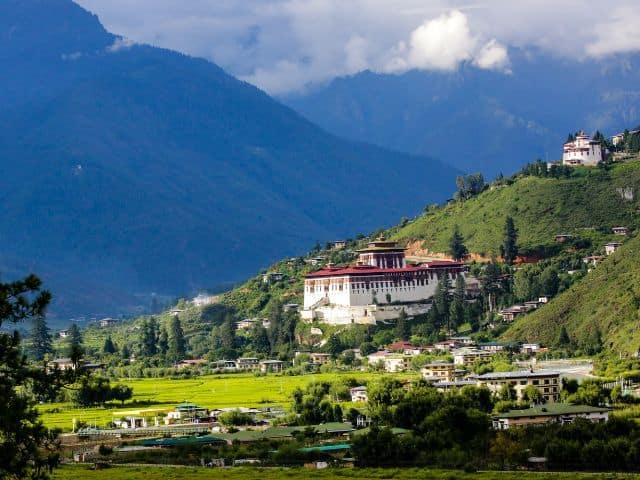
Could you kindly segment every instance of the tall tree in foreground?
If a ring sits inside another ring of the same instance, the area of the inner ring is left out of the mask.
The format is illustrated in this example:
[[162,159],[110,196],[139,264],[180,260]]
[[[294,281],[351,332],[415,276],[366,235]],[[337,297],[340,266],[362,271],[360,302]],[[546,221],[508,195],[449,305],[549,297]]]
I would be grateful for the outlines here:
[[468,250],[464,243],[463,235],[460,233],[458,225],[455,225],[453,233],[449,243],[449,252],[453,259],[457,261],[463,260],[468,254]]
[[398,339],[405,341],[409,340],[411,333],[411,327],[408,321],[407,315],[404,308],[403,308],[400,313],[397,320],[395,330],[395,334]]
[[518,251],[516,243],[517,241],[517,231],[515,227],[514,221],[511,216],[507,216],[506,219],[504,229],[503,243],[500,248],[502,257],[507,264],[511,265],[517,256]]
[[177,362],[184,359],[186,355],[186,343],[181,323],[178,317],[174,316],[170,325],[170,335],[168,355],[169,359],[175,362]]
[[84,349],[82,336],[78,326],[74,322],[69,329],[68,345],[67,354],[77,369],[83,356],[85,352]]
[[35,361],[42,361],[47,354],[53,353],[52,340],[51,335],[44,316],[36,316],[33,321],[33,326],[31,332],[31,352]]
[[[58,463],[58,455],[54,452],[55,434],[44,427],[39,417],[34,398],[24,394],[27,389],[37,390],[47,388],[49,380],[42,369],[30,367],[20,349],[20,337],[17,331],[2,331],[0,335],[0,365],[2,369],[0,376],[0,478],[23,478],[42,479],[47,477],[47,472]],[[41,281],[32,275],[23,280],[10,283],[0,283],[0,327],[18,324],[23,321],[42,317],[51,298],[50,293],[41,289]]]

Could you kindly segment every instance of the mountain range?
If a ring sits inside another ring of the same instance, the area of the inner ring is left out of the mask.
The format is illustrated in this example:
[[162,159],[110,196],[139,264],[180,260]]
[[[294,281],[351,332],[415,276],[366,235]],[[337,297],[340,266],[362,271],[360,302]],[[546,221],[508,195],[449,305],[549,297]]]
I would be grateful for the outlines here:
[[558,160],[562,154],[562,144],[569,133],[583,129],[592,135],[598,129],[608,136],[640,123],[640,54],[623,54],[597,59],[576,59],[556,57],[540,50],[510,48],[510,68],[508,72],[483,70],[468,62],[454,72],[412,71],[397,75],[366,71],[352,76],[337,78],[328,84],[300,94],[291,94],[281,99],[312,121],[331,132],[357,140],[366,140],[385,147],[416,154],[426,153],[468,172],[481,172],[489,176],[514,173],[523,164],[539,158],[543,160]]
[[312,244],[373,229],[420,210],[426,203],[445,199],[452,190],[458,170],[433,159],[346,140],[326,132],[256,88],[233,77],[211,62],[148,46],[134,45],[106,31],[95,16],[69,0],[4,0],[0,4],[0,194],[4,217],[0,225],[0,271],[5,279],[34,271],[54,293],[52,318],[83,314],[112,314],[138,310],[148,304],[152,292],[171,297],[242,279],[279,257],[301,253]]

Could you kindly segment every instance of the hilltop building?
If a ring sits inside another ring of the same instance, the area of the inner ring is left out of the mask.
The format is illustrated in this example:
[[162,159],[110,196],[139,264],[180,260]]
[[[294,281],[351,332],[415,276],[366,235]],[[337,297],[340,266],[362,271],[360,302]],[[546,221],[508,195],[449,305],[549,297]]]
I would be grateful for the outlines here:
[[398,246],[396,242],[380,238],[369,243],[367,247],[358,251],[359,257],[357,264],[346,267],[337,267],[330,264],[319,270],[305,276],[304,289],[304,307],[301,317],[306,320],[316,319],[333,324],[366,323],[375,325],[376,321],[397,318],[403,307],[408,315],[425,313],[429,306],[423,302],[433,296],[440,279],[447,275],[453,284],[458,275],[464,275],[465,268],[463,263],[447,261],[431,262],[407,267],[404,248]]
[[562,164],[570,166],[594,166],[604,160],[604,152],[599,141],[590,139],[582,130],[576,135],[575,140],[565,143],[563,149],[563,153]]

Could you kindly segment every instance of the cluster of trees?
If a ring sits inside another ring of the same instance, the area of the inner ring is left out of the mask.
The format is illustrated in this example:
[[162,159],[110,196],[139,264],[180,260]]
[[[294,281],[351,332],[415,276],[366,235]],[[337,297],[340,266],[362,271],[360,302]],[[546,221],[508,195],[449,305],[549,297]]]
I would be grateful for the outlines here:
[[534,176],[544,178],[567,178],[571,177],[575,170],[569,166],[554,164],[547,168],[547,163],[539,159],[534,162],[525,165],[517,175],[526,176]]
[[[178,316],[173,316],[169,323],[168,329],[165,325],[161,325],[154,316],[142,322],[138,351],[139,355],[147,359],[155,358],[159,359],[161,364],[166,365],[170,365],[186,358],[187,354],[187,343],[181,322]],[[103,353],[117,353],[117,348],[112,342],[110,337],[108,337],[103,348]],[[121,356],[125,361],[129,358],[130,354],[128,347],[122,347]]]
[[133,389],[127,385],[121,384],[117,384],[112,386],[109,379],[102,377],[89,375],[81,376],[80,380],[74,387],[74,392],[73,399],[76,404],[84,407],[98,405],[103,405],[108,402],[115,400],[120,401],[123,405],[126,400],[132,399],[133,394]]
[[469,175],[456,177],[456,183],[457,191],[455,194],[455,198],[461,200],[465,200],[477,195],[483,191],[487,187],[483,175],[480,173],[474,173]]

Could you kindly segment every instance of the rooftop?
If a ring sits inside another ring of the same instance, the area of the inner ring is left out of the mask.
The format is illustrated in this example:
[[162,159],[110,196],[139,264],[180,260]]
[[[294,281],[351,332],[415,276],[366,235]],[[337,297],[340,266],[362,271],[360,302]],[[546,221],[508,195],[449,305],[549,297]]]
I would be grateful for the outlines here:
[[523,378],[534,378],[554,376],[558,376],[561,374],[559,372],[547,370],[543,370],[533,371],[526,370],[522,371],[498,372],[492,372],[481,375],[477,377],[480,380],[502,379]]
[[551,403],[543,405],[539,405],[523,410],[511,410],[501,414],[495,415],[496,418],[512,418],[533,417],[554,415],[565,415],[591,413],[600,413],[609,411],[611,409],[584,405],[577,405],[558,403]]

